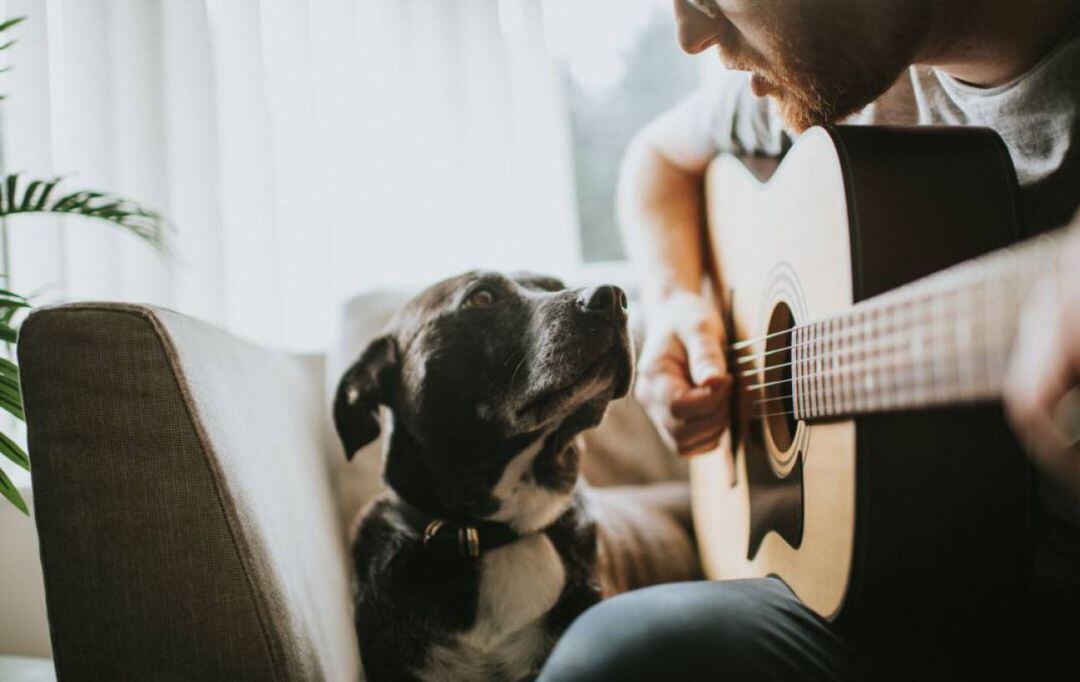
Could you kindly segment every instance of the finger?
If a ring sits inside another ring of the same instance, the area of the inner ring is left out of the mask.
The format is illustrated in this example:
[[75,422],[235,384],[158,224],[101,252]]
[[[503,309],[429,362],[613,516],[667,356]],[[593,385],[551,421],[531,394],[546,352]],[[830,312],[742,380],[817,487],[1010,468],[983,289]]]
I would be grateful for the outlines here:
[[679,421],[674,424],[671,432],[677,442],[680,446],[680,450],[699,444],[702,440],[710,438],[718,438],[724,431],[724,424],[708,419],[700,419],[692,421]]
[[688,457],[702,454],[714,451],[718,447],[722,433],[706,433],[694,440],[681,443],[678,451],[681,456]]
[[725,376],[717,383],[699,387],[691,387],[676,395],[671,402],[671,414],[678,419],[692,419],[700,417],[713,416],[717,419],[726,418],[726,408],[730,395],[731,381],[730,376]]
[[654,368],[640,376],[639,388],[635,388],[635,394],[642,403],[648,408],[658,408],[666,412],[670,411],[670,406],[675,396],[685,393],[690,387],[681,370],[674,370],[670,368]]
[[697,386],[719,383],[727,374],[726,360],[722,349],[723,341],[723,334],[718,322],[704,321],[694,326],[692,330],[680,334],[680,340],[686,349],[691,380]]

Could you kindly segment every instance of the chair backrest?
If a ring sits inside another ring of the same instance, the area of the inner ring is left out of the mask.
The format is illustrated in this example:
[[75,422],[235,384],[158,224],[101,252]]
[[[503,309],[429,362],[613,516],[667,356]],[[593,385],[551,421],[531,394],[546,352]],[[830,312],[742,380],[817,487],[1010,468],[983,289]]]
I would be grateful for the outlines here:
[[271,352],[241,341],[216,328],[172,312],[142,306],[81,304],[38,310],[24,324],[19,344],[35,500],[53,648],[59,679],[160,680],[356,680],[359,673],[345,545],[325,464],[324,388],[321,370],[294,356]]

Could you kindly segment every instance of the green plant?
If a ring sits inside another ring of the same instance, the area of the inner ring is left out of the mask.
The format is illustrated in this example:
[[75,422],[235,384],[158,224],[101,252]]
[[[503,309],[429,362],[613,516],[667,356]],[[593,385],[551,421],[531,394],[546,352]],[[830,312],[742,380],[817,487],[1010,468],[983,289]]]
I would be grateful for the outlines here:
[[[163,254],[167,252],[167,223],[160,214],[137,203],[110,193],[88,190],[61,191],[62,177],[21,181],[19,172],[0,177],[0,232],[4,245],[3,279],[7,280],[10,272],[7,233],[9,217],[29,214],[61,214],[85,217],[107,222],[127,230]],[[17,314],[31,307],[28,297],[0,288],[0,340],[5,344],[8,357],[0,357],[0,408],[20,420],[24,420],[19,371],[12,348],[18,337]],[[30,471],[30,457],[8,434],[0,430],[0,454],[26,470]],[[7,475],[0,468],[0,493],[24,513],[29,513],[26,503]],[[26,17],[18,17],[0,23],[0,36],[22,22]],[[0,44],[0,51],[10,48],[16,41],[10,40]]]

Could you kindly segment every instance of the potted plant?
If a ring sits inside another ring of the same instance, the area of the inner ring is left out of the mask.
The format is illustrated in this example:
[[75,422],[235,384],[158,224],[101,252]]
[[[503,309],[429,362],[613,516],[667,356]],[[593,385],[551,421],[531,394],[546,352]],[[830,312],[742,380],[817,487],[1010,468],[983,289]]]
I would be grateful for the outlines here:
[[[33,306],[28,297],[9,290],[10,269],[7,234],[9,220],[31,214],[59,214],[79,216],[109,223],[133,234],[161,253],[167,253],[166,237],[168,224],[159,213],[133,201],[108,192],[80,189],[75,190],[63,189],[64,178],[22,179],[19,172],[0,177],[0,237],[5,245],[0,275],[4,285],[0,290],[0,339],[6,351],[0,355],[0,408],[19,420],[24,420],[19,373],[13,349],[18,337],[18,327],[23,313]],[[0,455],[30,472],[30,458],[22,447],[0,428]],[[0,494],[26,514],[29,510],[19,491],[2,469],[0,469]],[[0,51],[10,49],[17,41],[3,39],[11,29],[27,18],[18,17],[0,23]]]

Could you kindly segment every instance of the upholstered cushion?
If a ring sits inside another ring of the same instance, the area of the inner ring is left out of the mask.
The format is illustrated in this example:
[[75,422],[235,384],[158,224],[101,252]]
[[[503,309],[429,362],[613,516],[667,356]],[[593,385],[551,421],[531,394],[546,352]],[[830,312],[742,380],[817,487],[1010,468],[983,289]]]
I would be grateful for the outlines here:
[[60,679],[145,680],[355,680],[359,675],[343,535],[333,505],[325,460],[322,373],[300,359],[254,347],[213,327],[172,312],[140,306],[81,304],[37,310],[25,323],[19,345],[33,469],[34,494],[54,655]]

